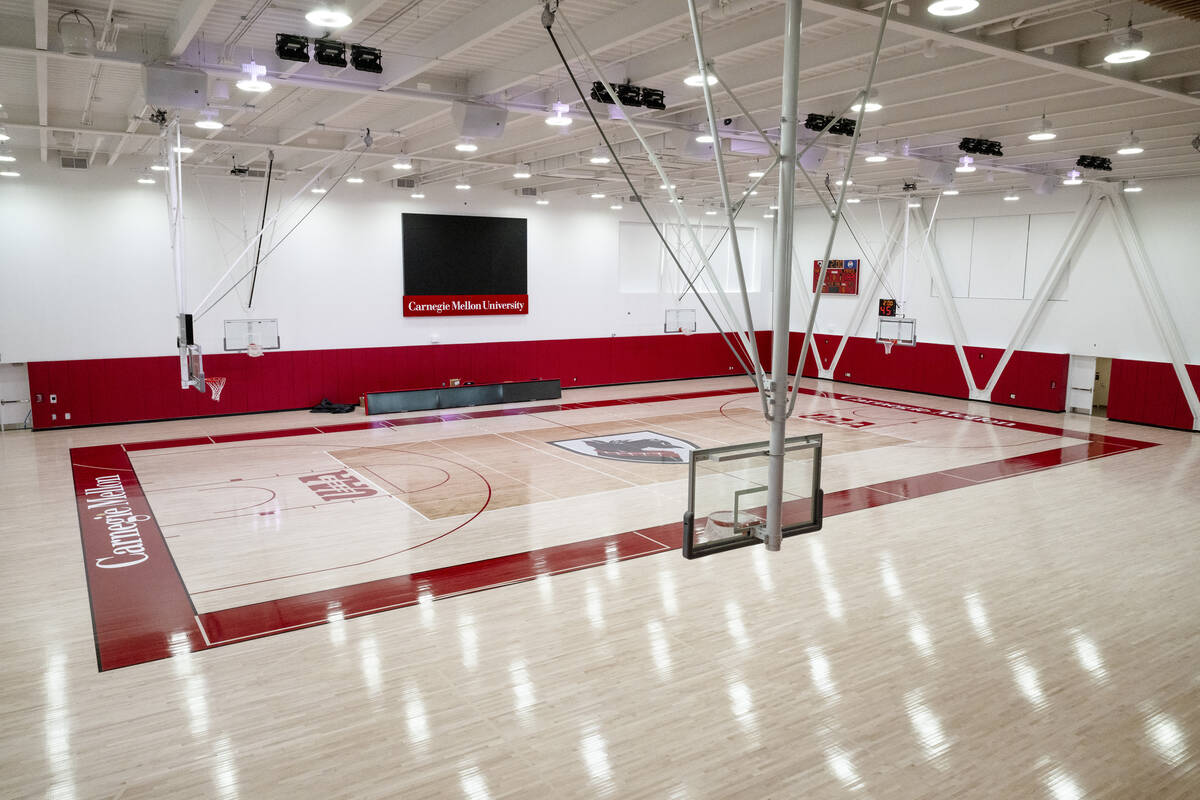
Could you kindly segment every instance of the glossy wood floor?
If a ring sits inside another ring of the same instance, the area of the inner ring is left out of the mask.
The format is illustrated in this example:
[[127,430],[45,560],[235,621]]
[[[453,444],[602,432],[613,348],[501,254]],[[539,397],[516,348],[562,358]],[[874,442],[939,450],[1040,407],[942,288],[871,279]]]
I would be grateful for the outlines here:
[[[1153,446],[890,502],[843,507],[819,533],[788,539],[781,554],[750,548],[691,562],[664,552],[269,636],[103,672],[98,672],[68,452],[71,447],[311,426],[316,414],[283,414],[6,435],[0,439],[3,628],[0,797],[467,797],[896,797],[1200,797],[1200,437],[1192,434],[805,380],[803,386],[1145,442]],[[281,440],[303,455],[281,459],[260,441],[128,453],[166,535],[201,513],[196,533],[168,540],[190,590],[231,585],[340,550],[368,547],[376,514],[337,516],[332,539],[298,517],[270,520],[278,549],[248,542],[255,529],[234,511],[265,494],[181,491],[189,475],[195,484],[332,466],[327,452],[387,494],[352,506],[388,505],[389,523],[440,524],[469,513],[470,490],[401,496],[431,484],[430,454],[467,463],[501,487],[492,514],[397,566],[336,580],[298,579],[284,589],[239,587],[195,606],[205,610],[573,542],[676,519],[680,469],[574,457],[547,442],[610,430],[658,430],[701,445],[756,438],[752,395],[629,406],[586,408]],[[858,429],[817,418],[797,422],[796,431],[826,433],[825,491],[846,495],[909,476],[968,472],[995,459],[1073,445],[1075,439],[810,396],[801,411],[875,423]],[[737,387],[722,379],[569,391],[563,402],[579,403]],[[261,491],[301,496],[310,491],[292,477]],[[399,460],[374,448],[399,446],[409,455]]]

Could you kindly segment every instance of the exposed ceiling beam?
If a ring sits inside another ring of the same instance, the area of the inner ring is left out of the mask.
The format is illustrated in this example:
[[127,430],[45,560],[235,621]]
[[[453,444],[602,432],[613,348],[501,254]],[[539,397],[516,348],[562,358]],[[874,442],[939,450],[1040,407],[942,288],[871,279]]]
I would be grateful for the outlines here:
[[174,18],[167,30],[166,39],[168,56],[175,57],[181,55],[187,48],[212,9],[216,5],[216,0],[182,0]]

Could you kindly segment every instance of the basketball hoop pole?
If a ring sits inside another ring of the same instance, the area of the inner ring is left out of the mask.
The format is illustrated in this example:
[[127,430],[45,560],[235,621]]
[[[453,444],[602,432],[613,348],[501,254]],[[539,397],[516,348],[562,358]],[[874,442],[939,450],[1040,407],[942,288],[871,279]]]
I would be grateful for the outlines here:
[[768,461],[767,521],[763,539],[767,550],[778,551],[781,545],[784,454],[787,415],[790,318],[791,266],[797,146],[797,116],[802,0],[788,0],[786,7],[780,138],[779,149],[780,188],[778,198],[779,209],[775,221],[772,368],[769,400],[771,410]]

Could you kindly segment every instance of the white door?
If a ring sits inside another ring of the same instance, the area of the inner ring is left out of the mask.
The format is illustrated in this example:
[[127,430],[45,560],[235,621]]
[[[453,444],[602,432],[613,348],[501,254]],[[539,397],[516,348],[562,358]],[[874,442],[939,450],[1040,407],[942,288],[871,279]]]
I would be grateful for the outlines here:
[[1093,390],[1096,374],[1096,358],[1092,356],[1081,356],[1071,355],[1070,360],[1066,410],[1070,412],[1091,415],[1093,403]]

